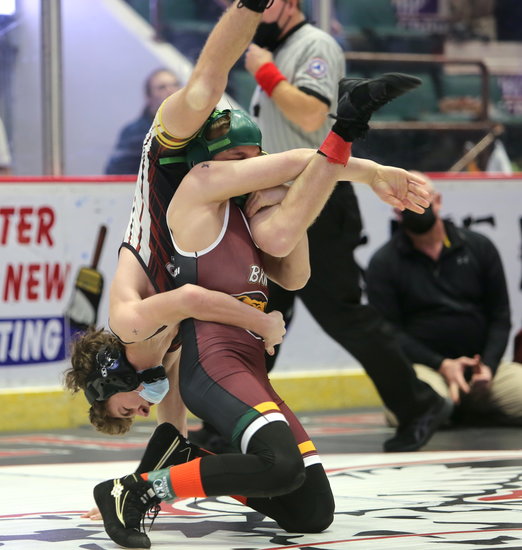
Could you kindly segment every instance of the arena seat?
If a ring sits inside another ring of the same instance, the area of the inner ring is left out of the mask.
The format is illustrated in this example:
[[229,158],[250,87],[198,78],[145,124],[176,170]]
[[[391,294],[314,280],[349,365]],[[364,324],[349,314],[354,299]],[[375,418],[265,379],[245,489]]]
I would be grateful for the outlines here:
[[424,114],[431,113],[438,111],[437,102],[437,98],[431,75],[427,72],[421,73],[411,73],[418,77],[422,80],[422,84],[417,88],[402,96],[380,109],[372,118],[376,120],[419,120]]
[[337,18],[347,30],[358,31],[361,29],[372,29],[377,32],[384,33],[396,30],[396,21],[395,12],[391,0],[336,0],[335,5]]

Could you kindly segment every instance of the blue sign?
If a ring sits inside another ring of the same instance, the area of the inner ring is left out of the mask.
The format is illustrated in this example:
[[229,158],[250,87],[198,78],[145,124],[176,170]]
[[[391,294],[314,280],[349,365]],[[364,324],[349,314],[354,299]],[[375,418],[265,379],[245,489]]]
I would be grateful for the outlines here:
[[66,342],[63,317],[42,317],[38,318],[0,319],[0,366],[6,366],[27,365],[60,361],[66,359]]

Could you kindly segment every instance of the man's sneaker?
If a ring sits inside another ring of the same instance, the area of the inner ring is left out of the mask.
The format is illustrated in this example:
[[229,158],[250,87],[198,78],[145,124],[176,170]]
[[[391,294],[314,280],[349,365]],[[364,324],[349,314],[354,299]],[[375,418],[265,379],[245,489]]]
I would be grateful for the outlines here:
[[418,416],[412,418],[409,422],[399,425],[395,435],[384,443],[384,451],[389,452],[409,452],[416,451],[426,444],[438,428],[446,422],[450,417],[453,409],[453,405],[451,401],[439,396],[437,402],[426,411]]
[[363,137],[368,129],[368,122],[372,114],[390,101],[419,86],[422,82],[418,77],[400,73],[387,73],[373,79],[362,79],[344,78],[339,81],[338,90],[338,102],[336,115],[329,115],[337,121],[332,129],[347,141],[351,141],[358,137]]
[[123,478],[105,481],[97,485],[94,489],[94,497],[103,519],[106,532],[113,541],[125,548],[150,548],[151,544],[149,537],[139,528],[143,526],[146,512],[153,508],[153,521],[158,512],[160,500],[156,495],[151,484],[135,474],[131,474]]
[[145,452],[135,473],[143,473],[184,463],[200,456],[204,456],[209,453],[187,440],[172,424],[165,422],[158,426],[149,440]]

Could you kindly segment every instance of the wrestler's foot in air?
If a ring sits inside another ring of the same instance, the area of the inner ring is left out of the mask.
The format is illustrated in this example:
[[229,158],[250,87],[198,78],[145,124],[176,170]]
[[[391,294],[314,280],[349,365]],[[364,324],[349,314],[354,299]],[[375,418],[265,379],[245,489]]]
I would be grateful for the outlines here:
[[132,474],[123,478],[105,481],[97,485],[94,489],[94,498],[103,518],[105,530],[111,539],[122,547],[129,548],[150,548],[151,544],[149,537],[141,531],[140,526],[148,510],[153,509],[153,521],[159,510],[160,499],[156,495],[151,483],[144,481],[139,475]]
[[368,122],[372,114],[390,101],[419,86],[423,82],[418,78],[410,75],[399,73],[387,73],[373,79],[362,79],[344,78],[339,81],[338,90],[338,102],[336,115],[330,115],[337,120],[332,130],[348,142],[356,138],[364,136],[368,130]]

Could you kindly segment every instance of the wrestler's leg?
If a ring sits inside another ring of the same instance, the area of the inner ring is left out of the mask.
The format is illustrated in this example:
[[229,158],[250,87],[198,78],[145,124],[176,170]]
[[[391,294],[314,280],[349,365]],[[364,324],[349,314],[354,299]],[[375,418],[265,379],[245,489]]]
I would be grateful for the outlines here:
[[195,326],[193,320],[184,326],[184,358],[180,371],[180,389],[186,405],[196,415],[206,420],[211,420],[219,431],[241,450],[243,454],[228,454],[205,456],[155,472],[150,472],[143,477],[164,488],[166,498],[198,496],[242,495],[250,506],[272,518],[287,530],[307,532],[324,530],[331,522],[333,515],[333,499],[329,485],[315,448],[299,421],[270,385],[264,364],[263,350],[259,345],[258,353],[236,353],[226,350],[221,358],[214,353],[211,361],[200,358],[195,339],[191,339],[187,325]]
[[271,498],[247,498],[244,503],[257,511],[262,513],[276,521],[279,526],[289,532],[308,533],[322,532],[332,523],[335,505],[333,495],[324,469],[321,464],[315,464],[305,468],[306,477],[304,483],[297,489],[285,495]]
[[[248,498],[239,496],[233,497],[241,502],[275,520],[280,527],[290,532],[320,532],[329,526],[333,519],[334,501],[330,486],[324,470],[321,463],[305,459],[305,481],[299,488],[285,495],[269,498],[252,497]],[[141,473],[187,462],[195,458],[209,455],[207,451],[192,444],[181,435],[173,425],[165,423],[157,427],[151,438],[136,473]],[[286,411],[286,405],[280,404],[281,409]],[[291,428],[295,426],[294,422],[290,422]]]
[[314,445],[299,421],[291,410],[273,391],[272,397],[278,405],[288,421],[304,460],[306,477],[304,483],[297,489],[285,495],[267,499],[259,498],[247,498],[245,502],[248,506],[274,519],[280,527],[290,532],[322,532],[332,523],[335,506],[334,499],[329,482]]
[[[235,404],[230,394],[240,393],[243,399],[249,402],[253,394],[258,403],[248,411],[242,413],[241,417],[245,418],[249,415],[260,417],[259,411],[264,410],[268,418],[272,415],[283,415],[287,422],[293,435],[293,445],[297,444],[305,466],[305,481],[301,486],[281,496],[274,495],[270,498],[255,498],[250,494],[239,491],[232,494],[246,495],[244,502],[249,506],[275,520],[283,529],[294,532],[318,532],[324,530],[333,521],[334,501],[328,480],[315,448],[308,435],[295,415],[272,388],[265,369],[260,368],[255,373],[255,380],[250,381],[244,372],[234,381],[228,377],[223,382],[229,393],[226,397],[214,399],[209,392],[202,406],[207,409],[209,403],[229,402],[229,410],[241,410],[241,405]],[[197,375],[193,374],[191,380],[199,394],[207,392],[201,388],[215,388],[216,384],[209,386],[210,380],[204,369],[199,369]],[[216,413],[215,425],[225,437],[228,432],[227,423],[221,424],[229,413],[220,414]],[[244,453],[249,431],[245,430],[240,440],[233,434],[229,438],[234,442],[239,442]],[[191,400],[190,391],[183,396],[190,409]],[[209,417],[213,414],[201,410],[195,414]],[[227,464],[233,464],[228,455],[221,455]],[[247,453],[255,449],[248,448]],[[207,465],[214,464],[207,460]],[[261,395],[264,402],[259,400]]]
[[[272,496],[284,494],[298,487],[304,480],[304,464],[293,434],[283,413],[271,399],[272,395],[264,364],[264,348],[262,342],[245,333],[238,334],[236,329],[231,329],[230,339],[222,334],[225,329],[221,327],[220,339],[229,342],[226,346],[220,344],[212,345],[212,339],[208,334],[203,339],[200,330],[210,330],[208,325],[188,320],[183,323],[183,352],[180,370],[180,391],[187,408],[198,417],[211,422],[222,435],[242,453],[204,456],[188,463],[172,467],[169,472],[153,473],[149,475],[154,479],[159,475],[170,484],[169,489],[172,497],[231,495],[237,494],[245,496]],[[201,341],[208,342],[201,350]]]

